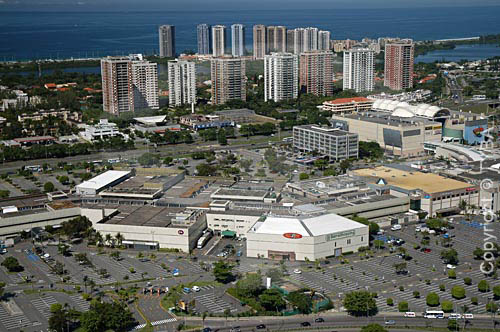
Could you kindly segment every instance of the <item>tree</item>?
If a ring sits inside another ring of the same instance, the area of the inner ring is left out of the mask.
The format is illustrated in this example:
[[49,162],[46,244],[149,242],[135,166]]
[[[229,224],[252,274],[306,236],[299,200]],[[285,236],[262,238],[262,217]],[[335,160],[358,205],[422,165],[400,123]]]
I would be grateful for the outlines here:
[[44,191],[48,193],[51,192],[53,192],[55,189],[55,187],[53,183],[51,182],[46,182],[44,185]]
[[15,257],[10,256],[6,258],[1,264],[3,266],[10,272],[20,272],[24,270],[24,268],[20,265],[18,261]]
[[215,176],[217,171],[217,168],[214,166],[210,165],[206,163],[203,163],[196,166],[197,175],[200,176]]
[[478,260],[482,259],[482,258],[484,254],[484,250],[482,248],[476,247],[476,250],[475,248],[473,252],[474,258],[474,259]]
[[378,310],[376,303],[370,292],[364,291],[355,291],[347,294],[344,300],[344,306],[350,315],[356,316],[360,316],[367,315],[371,316],[376,314]]
[[124,304],[112,302],[114,303],[100,302],[96,300],[92,302],[88,311],[82,313],[80,320],[83,329],[88,332],[97,332],[110,330],[119,331],[127,331],[136,324],[132,314]]
[[286,304],[280,292],[276,289],[265,289],[259,296],[259,301],[260,303],[266,310],[271,311],[277,311],[277,312],[281,310],[285,307]]
[[117,240],[117,245],[120,246],[122,245],[122,241],[124,240],[124,236],[119,232],[115,235],[116,242]]
[[407,312],[409,307],[408,302],[404,301],[403,302],[399,302],[398,307],[399,312]]
[[288,294],[287,298],[290,303],[303,314],[309,314],[311,311],[312,301],[311,297],[303,292],[299,291],[293,291]]
[[466,294],[465,289],[461,286],[457,286],[459,285],[452,287],[451,293],[453,297],[453,298],[457,299],[461,299],[465,298]]
[[367,326],[362,327],[360,331],[363,332],[389,332],[385,329],[381,326],[381,325],[373,323],[374,324],[365,325]]
[[58,250],[59,254],[60,254],[64,256],[69,256],[70,252],[69,250],[69,246],[65,244],[62,243],[58,245]]
[[467,285],[471,285],[472,283],[472,279],[469,277],[465,277],[464,280],[464,284]]
[[478,291],[482,292],[484,293],[489,291],[490,289],[490,287],[487,281],[485,280],[481,280],[478,284]]
[[496,301],[497,300],[500,298],[500,285],[497,285],[493,287],[493,293]]
[[351,165],[351,161],[349,159],[345,159],[341,161],[339,165],[340,169],[341,169],[342,173],[344,173],[348,170]]
[[438,295],[436,293],[432,292],[427,295],[426,300],[427,305],[431,307],[435,307],[439,305],[440,304],[440,300]]
[[452,264],[456,265],[458,262],[458,254],[456,250],[454,249],[451,249],[447,250],[443,250],[440,254],[441,258],[445,260],[448,264]]
[[49,329],[52,331],[62,332],[67,331],[67,328],[70,322],[69,319],[69,313],[60,303],[56,303],[51,305],[50,310],[51,315],[48,321],[49,325]]
[[245,297],[252,297],[257,295],[261,291],[262,287],[262,275],[259,273],[250,273],[252,274],[247,274],[246,278],[238,281],[236,285],[236,289],[238,293]]
[[486,305],[486,311],[492,313],[496,313],[498,310],[498,305],[494,302],[493,301],[489,301]]
[[118,251],[112,251],[114,252],[110,253],[110,257],[114,259],[115,260],[120,260],[120,252]]
[[459,327],[458,328],[458,323],[456,319],[449,319],[447,324],[447,328],[451,331],[457,331]]
[[418,291],[414,291],[413,294],[414,298],[420,298],[420,292]]
[[4,282],[0,282],[0,301],[2,298],[4,293],[4,289],[6,285],[6,283]]
[[215,276],[216,281],[224,283],[228,283],[234,279],[234,275],[232,274],[232,270],[233,266],[230,263],[220,260],[218,262],[214,263],[213,272],[214,278]]
[[225,130],[222,127],[217,133],[217,140],[220,145],[226,145],[227,143],[227,139]]
[[143,166],[151,166],[159,163],[159,158],[157,155],[147,152],[146,152],[139,157],[137,161]]
[[398,274],[402,273],[402,272],[407,270],[407,263],[403,262],[401,263],[394,264],[394,266],[396,274]]
[[442,300],[441,306],[442,310],[446,313],[448,313],[453,311],[453,303],[451,301],[445,300],[443,302]]
[[456,279],[456,271],[454,269],[450,269],[449,271],[448,269],[448,278],[452,279]]
[[309,179],[309,175],[306,173],[300,173],[299,176],[299,180],[305,180]]
[[61,223],[61,232],[71,238],[78,237],[82,236],[83,234],[87,233],[88,229],[92,226],[92,222],[87,218],[83,216],[80,216],[73,219]]

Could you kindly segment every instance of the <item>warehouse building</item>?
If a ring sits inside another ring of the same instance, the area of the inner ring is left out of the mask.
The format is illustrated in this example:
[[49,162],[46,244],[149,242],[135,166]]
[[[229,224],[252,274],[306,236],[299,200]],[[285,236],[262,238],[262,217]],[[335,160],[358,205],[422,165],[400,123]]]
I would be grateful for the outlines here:
[[256,222],[247,234],[247,256],[280,260],[303,261],[307,260],[312,261],[333,256],[339,256],[346,253],[358,251],[360,247],[368,247],[369,239],[369,231],[368,226],[334,214],[331,213],[313,216],[278,216],[270,215]]
[[440,215],[448,215],[460,212],[459,205],[461,200],[466,201],[469,205],[473,204],[479,207],[479,187],[465,182],[447,178],[437,174],[420,172],[413,169],[402,166],[395,167],[383,166],[355,170],[351,172],[356,175],[361,176],[371,183],[383,188],[389,188],[390,194],[398,197],[409,196],[411,201],[410,208],[415,211],[421,210],[427,212],[428,216],[433,217]]
[[108,234],[114,237],[119,233],[124,237],[122,244],[130,248],[142,250],[153,250],[166,248],[171,249],[177,249],[184,252],[188,252],[195,247],[198,239],[206,227],[205,211],[203,209],[183,208],[156,207],[152,206],[120,206],[116,207],[116,211],[112,216],[94,224],[93,227],[104,236]]
[[132,175],[132,171],[120,171],[110,170],[95,177],[76,186],[76,194],[83,196],[94,196],[103,190],[126,180]]

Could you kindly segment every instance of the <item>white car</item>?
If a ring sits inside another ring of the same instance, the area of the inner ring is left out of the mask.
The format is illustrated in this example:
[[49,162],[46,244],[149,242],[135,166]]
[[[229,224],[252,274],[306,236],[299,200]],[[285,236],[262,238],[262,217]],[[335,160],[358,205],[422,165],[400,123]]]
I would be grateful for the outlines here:
[[300,274],[303,272],[299,269],[296,269],[292,272],[296,274]]
[[454,269],[457,267],[451,264],[447,264],[446,267],[449,269]]
[[415,312],[406,312],[404,316],[405,317],[413,318],[417,316],[416,315]]
[[199,292],[201,290],[200,287],[196,286],[193,286],[192,289],[192,291],[197,292]]

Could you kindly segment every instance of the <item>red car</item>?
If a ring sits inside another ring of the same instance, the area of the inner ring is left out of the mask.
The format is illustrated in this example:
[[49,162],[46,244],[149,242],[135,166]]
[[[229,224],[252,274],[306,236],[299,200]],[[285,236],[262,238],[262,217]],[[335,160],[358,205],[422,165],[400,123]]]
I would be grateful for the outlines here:
[[424,251],[424,253],[430,253],[432,250],[429,248],[425,248]]

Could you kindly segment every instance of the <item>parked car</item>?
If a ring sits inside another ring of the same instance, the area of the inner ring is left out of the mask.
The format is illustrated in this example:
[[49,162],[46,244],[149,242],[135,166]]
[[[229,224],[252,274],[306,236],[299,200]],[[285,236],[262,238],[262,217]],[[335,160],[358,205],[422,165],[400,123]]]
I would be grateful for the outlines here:
[[192,290],[188,287],[184,287],[183,291],[186,293],[190,293],[191,291]]
[[395,321],[393,320],[386,320],[384,324],[387,325],[395,325]]
[[294,269],[293,273],[294,272],[296,274],[300,274],[303,272],[299,269]]
[[402,229],[402,226],[398,224],[394,225],[391,227],[392,232],[393,231],[400,230]]
[[446,267],[446,268],[451,269],[455,269],[456,267],[456,266],[451,264],[447,264]]
[[196,286],[193,286],[192,289],[194,292],[199,292],[201,290],[200,287]]
[[324,321],[324,319],[320,317],[319,317],[315,319],[315,322],[318,323],[323,323]]
[[256,329],[266,329],[266,325],[262,324],[260,324],[256,326]]
[[415,312],[406,312],[404,316],[405,317],[412,318],[416,317],[416,316]]
[[303,322],[302,321],[301,326],[306,327],[311,326],[311,324],[310,323],[306,321],[307,322]]
[[234,326],[236,327],[232,327],[230,330],[230,332],[241,332],[241,327],[239,326]]

